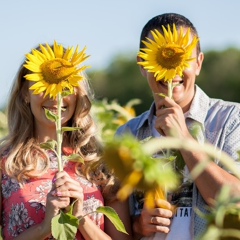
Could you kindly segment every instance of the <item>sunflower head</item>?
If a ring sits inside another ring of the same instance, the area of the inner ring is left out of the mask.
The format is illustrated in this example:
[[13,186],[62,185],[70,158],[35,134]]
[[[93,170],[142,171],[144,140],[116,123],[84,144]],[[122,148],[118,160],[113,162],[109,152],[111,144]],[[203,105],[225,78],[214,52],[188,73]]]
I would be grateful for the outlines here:
[[32,52],[26,55],[26,62],[23,66],[32,72],[24,76],[27,80],[35,82],[30,88],[34,94],[39,94],[45,92],[44,96],[45,98],[48,94],[50,98],[55,98],[59,93],[61,94],[66,91],[73,93],[75,87],[79,86],[79,82],[84,79],[82,72],[88,67],[86,66],[80,66],[88,57],[85,52],[86,50],[86,46],[81,52],[78,45],[75,50],[73,47],[65,49],[55,41],[52,47],[47,44],[39,46],[39,49],[33,49]]
[[[124,200],[135,190],[145,191],[149,191],[160,188],[173,189],[177,186],[178,182],[178,177],[176,173],[173,169],[169,163],[167,166],[165,159],[155,159],[147,153],[144,149],[144,143],[140,142],[135,138],[131,135],[125,134],[112,139],[105,144],[103,155],[103,159],[109,168],[114,172],[116,177],[121,181],[122,185],[117,195],[120,200]],[[157,197],[160,198],[160,195]]]
[[185,69],[189,67],[189,62],[195,59],[190,56],[192,56],[192,52],[195,48],[199,40],[198,37],[194,36],[192,38],[191,32],[189,27],[187,30],[187,32],[185,32],[183,27],[180,27],[179,32],[176,28],[175,24],[173,24],[172,32],[169,24],[167,29],[162,25],[163,35],[156,29],[151,32],[153,39],[147,38],[147,41],[143,41],[146,47],[147,48],[141,48],[138,56],[144,61],[139,61],[138,64],[143,66],[148,71],[153,73],[157,81],[161,80],[166,81],[172,81],[176,75],[182,76]]

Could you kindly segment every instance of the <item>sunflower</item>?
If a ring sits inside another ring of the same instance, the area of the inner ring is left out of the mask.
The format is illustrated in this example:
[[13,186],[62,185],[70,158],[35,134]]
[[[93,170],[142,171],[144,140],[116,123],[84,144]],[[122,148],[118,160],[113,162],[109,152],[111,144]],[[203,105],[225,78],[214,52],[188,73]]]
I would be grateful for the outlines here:
[[39,50],[33,48],[32,53],[26,54],[26,64],[24,64],[24,67],[33,72],[24,76],[27,80],[35,82],[30,88],[34,94],[39,94],[45,91],[45,98],[48,94],[50,98],[56,98],[59,92],[61,94],[66,91],[73,93],[74,87],[78,86],[80,81],[84,79],[84,76],[80,73],[88,67],[86,66],[80,67],[80,64],[88,58],[85,52],[86,51],[86,47],[81,51],[79,53],[79,47],[78,45],[74,51],[73,47],[65,49],[55,41],[53,47],[50,47],[48,43],[44,46],[40,44]]
[[146,203],[148,208],[152,208],[155,201],[162,200],[166,200],[165,192],[161,189],[171,190],[175,189],[178,184],[178,177],[170,164],[166,164],[167,159],[163,158],[155,159],[144,150],[145,141],[143,143],[139,141],[131,135],[126,134],[106,142],[103,154],[103,160],[121,182],[121,187],[117,194],[117,198],[122,201],[129,197],[134,190],[147,192]]
[[141,41],[145,44],[146,48],[141,48],[138,56],[145,61],[139,61],[138,64],[143,66],[147,70],[154,73],[154,77],[156,77],[156,82],[161,80],[171,82],[176,75],[182,76],[184,69],[188,68],[191,61],[195,59],[191,57],[193,49],[195,48],[199,40],[195,35],[190,43],[191,36],[190,27],[184,35],[184,30],[181,26],[179,32],[177,30],[175,24],[173,24],[173,30],[172,32],[168,24],[168,31],[163,25],[163,35],[156,29],[151,32],[154,40],[147,38],[148,41]]

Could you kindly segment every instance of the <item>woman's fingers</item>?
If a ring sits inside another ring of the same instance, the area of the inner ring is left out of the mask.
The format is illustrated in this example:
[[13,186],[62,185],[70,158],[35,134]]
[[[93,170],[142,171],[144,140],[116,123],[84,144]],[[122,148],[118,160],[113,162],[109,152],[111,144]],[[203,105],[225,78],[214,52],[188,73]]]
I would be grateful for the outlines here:
[[52,194],[53,196],[62,197],[66,197],[78,199],[83,200],[83,190],[79,182],[73,179],[64,171],[60,172],[58,172],[53,179],[53,185]]
[[54,196],[58,196],[56,197],[62,198],[66,197],[71,198],[82,199],[83,195],[83,191],[80,185],[76,186],[75,185],[67,184],[67,187],[66,185],[62,185],[55,189],[56,190],[51,191],[51,194]]

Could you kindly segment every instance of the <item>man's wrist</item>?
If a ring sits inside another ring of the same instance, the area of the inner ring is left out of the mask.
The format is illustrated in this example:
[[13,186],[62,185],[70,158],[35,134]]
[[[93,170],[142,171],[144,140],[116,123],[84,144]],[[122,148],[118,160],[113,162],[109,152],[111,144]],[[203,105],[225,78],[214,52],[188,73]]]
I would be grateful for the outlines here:
[[137,216],[132,219],[133,223],[133,227],[134,239],[137,240],[141,239],[143,236],[141,229],[142,229],[141,226],[140,220],[140,216],[141,215]]

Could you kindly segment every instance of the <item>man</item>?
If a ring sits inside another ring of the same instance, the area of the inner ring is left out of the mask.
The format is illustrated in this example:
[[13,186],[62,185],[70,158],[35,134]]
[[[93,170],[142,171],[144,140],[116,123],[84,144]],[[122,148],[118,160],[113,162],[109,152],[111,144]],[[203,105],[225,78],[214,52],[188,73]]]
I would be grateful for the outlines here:
[[[166,81],[156,80],[157,74],[146,68],[143,62],[147,60],[138,56],[138,61],[142,74],[147,80],[150,88],[153,94],[154,101],[150,110],[131,120],[126,124],[118,129],[117,134],[122,134],[130,131],[134,135],[140,140],[150,137],[156,137],[171,136],[173,129],[175,135],[181,139],[195,139],[191,134],[191,127],[195,125],[200,126],[200,131],[196,137],[199,142],[209,142],[223,151],[229,154],[234,160],[238,160],[237,150],[240,150],[240,105],[236,103],[232,103],[217,99],[210,99],[195,83],[196,78],[200,73],[204,57],[200,49],[200,42],[194,47],[191,57],[195,59],[190,61],[188,67],[184,69],[183,74],[174,76],[171,83],[175,86],[172,92],[172,98],[168,96],[168,85]],[[134,218],[133,227],[135,234],[143,239],[176,239],[189,240],[193,239],[204,231],[206,227],[206,222],[193,211],[197,207],[201,212],[206,212],[206,205],[211,205],[212,201],[219,192],[223,185],[231,185],[233,194],[240,194],[240,183],[239,179],[232,175],[216,160],[207,166],[197,179],[192,180],[189,173],[195,166],[205,160],[204,153],[196,152],[190,152],[183,149],[180,151],[185,163],[183,171],[184,175],[180,191],[171,195],[169,202],[169,208],[165,209],[158,207],[150,211],[141,203],[141,199],[137,198],[136,194],[133,194],[131,204]],[[191,38],[198,37],[197,31],[191,22],[185,17],[181,15],[172,13],[167,13],[155,17],[149,20],[142,30],[140,46],[141,50],[145,47],[146,43],[154,40],[154,35],[153,30],[157,30],[163,34],[163,26],[167,30],[169,26],[173,29],[174,24],[179,32],[182,27],[186,32],[190,28]],[[177,206],[177,212],[173,214],[170,203]],[[162,97],[159,93],[166,95],[166,97]]]

